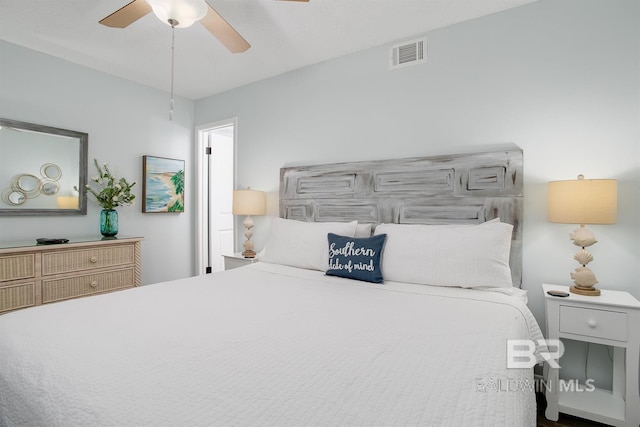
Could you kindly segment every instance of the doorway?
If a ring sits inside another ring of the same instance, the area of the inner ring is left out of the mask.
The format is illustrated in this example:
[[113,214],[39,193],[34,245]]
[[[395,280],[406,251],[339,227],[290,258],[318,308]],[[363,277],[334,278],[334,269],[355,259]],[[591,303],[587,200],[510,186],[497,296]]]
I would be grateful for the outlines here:
[[235,182],[235,170],[236,118],[222,121],[196,127],[197,143],[197,178],[198,186],[196,244],[196,275],[224,270],[224,263],[223,254],[232,254],[234,250],[234,221],[232,213],[232,201]]

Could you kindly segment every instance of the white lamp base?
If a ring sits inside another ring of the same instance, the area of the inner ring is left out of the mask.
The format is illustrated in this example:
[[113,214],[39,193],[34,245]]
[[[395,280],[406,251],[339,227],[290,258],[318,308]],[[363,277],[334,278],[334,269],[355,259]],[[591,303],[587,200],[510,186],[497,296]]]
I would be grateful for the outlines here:
[[595,275],[591,269],[586,265],[593,260],[592,254],[584,248],[597,243],[593,232],[585,227],[583,224],[578,227],[570,234],[570,238],[576,246],[580,246],[582,248],[574,255],[574,259],[582,265],[569,274],[571,278],[574,282],[574,286],[570,286],[570,292],[581,295],[588,296],[599,296],[602,292],[594,286],[598,283]]
[[256,253],[254,250],[254,244],[251,240],[253,233],[250,229],[255,225],[251,217],[252,216],[247,215],[243,222],[244,227],[245,225],[246,230],[244,234],[246,238],[245,242],[243,244],[244,252],[243,250],[242,254],[244,258],[256,258]]
[[601,291],[598,289],[593,287],[589,288],[583,287],[576,285],[572,286],[570,286],[570,292],[573,293],[586,296],[597,296],[601,295]]
[[255,251],[251,250],[246,250],[242,252],[243,257],[246,258],[255,258],[257,254],[256,253]]

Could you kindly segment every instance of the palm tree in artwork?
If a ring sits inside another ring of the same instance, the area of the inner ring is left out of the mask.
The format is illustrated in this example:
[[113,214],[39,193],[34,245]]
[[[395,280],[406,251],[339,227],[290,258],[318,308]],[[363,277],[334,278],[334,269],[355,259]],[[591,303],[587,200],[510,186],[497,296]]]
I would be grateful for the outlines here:
[[[184,186],[184,171],[180,170],[171,177],[170,179],[174,187],[176,196],[183,194]],[[177,199],[172,205],[168,206],[168,212],[184,212],[184,207],[182,202],[182,198]]]

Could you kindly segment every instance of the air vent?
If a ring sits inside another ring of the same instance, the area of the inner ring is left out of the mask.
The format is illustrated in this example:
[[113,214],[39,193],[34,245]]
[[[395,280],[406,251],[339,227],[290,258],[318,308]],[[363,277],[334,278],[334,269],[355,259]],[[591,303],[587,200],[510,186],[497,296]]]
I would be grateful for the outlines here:
[[408,41],[394,45],[391,49],[390,62],[390,69],[396,69],[419,64],[426,62],[426,38],[416,39],[417,40]]

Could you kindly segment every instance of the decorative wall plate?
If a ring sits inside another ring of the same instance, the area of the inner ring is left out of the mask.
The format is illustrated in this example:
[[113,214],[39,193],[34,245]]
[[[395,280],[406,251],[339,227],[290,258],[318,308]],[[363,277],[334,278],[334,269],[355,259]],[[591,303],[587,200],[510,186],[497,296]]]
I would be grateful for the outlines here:
[[15,176],[12,182],[12,189],[17,192],[22,192],[27,198],[31,198],[36,197],[40,194],[42,186],[41,180],[37,177],[33,175],[29,174],[21,174],[16,176]]
[[56,181],[59,180],[62,175],[61,168],[57,165],[52,163],[46,163],[41,166],[40,172],[42,176],[47,179]]
[[26,195],[23,192],[15,190],[11,188],[6,188],[3,192],[1,197],[3,202],[8,205],[13,205],[15,206],[23,204],[27,199]]
[[41,190],[42,194],[47,195],[53,195],[59,192],[60,187],[58,183],[59,182],[46,180],[42,184],[42,188]]

